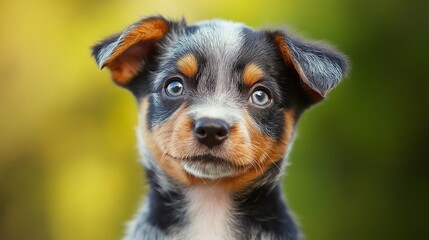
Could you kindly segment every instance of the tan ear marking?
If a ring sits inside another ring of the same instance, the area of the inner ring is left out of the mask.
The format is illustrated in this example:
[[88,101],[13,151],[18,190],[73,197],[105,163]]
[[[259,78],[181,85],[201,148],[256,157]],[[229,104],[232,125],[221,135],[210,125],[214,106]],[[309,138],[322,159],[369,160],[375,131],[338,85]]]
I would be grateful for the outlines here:
[[168,24],[165,20],[156,18],[157,19],[153,19],[144,21],[139,25],[135,27],[129,32],[126,35],[119,46],[115,50],[111,56],[106,60],[103,66],[107,66],[108,65],[133,45],[137,43],[142,41],[153,40],[157,40],[162,38],[168,32],[169,28]]
[[289,47],[285,41],[284,36],[283,36],[280,34],[276,34],[274,37],[274,41],[278,47],[284,62],[287,67],[290,67],[296,69],[297,72],[298,70],[298,74],[302,77],[303,74],[301,69],[299,65],[294,61],[292,53]]
[[257,65],[254,63],[248,63],[244,69],[243,74],[243,82],[248,85],[251,86],[257,82],[257,81],[261,80],[264,75],[264,71]]
[[323,99],[323,95],[318,92],[310,87],[309,86],[309,81],[303,71],[300,65],[295,61],[292,53],[290,49],[285,40],[283,35],[276,33],[273,38],[283,59],[284,64],[289,68],[294,69],[298,74],[301,79],[301,84],[305,92],[315,101],[319,101]]
[[198,63],[196,57],[191,53],[189,53],[185,55],[178,60],[176,65],[181,72],[183,74],[187,77],[190,78],[194,77],[198,71]]
[[120,85],[124,85],[128,83],[138,72],[143,66],[143,62],[137,59],[133,61],[128,60],[128,61],[123,60],[120,57],[107,66],[110,69],[112,77],[115,81],[116,83]]
[[[130,82],[144,67],[146,63],[144,61],[148,55],[154,52],[159,41],[166,35],[169,30],[169,24],[164,18],[148,18],[150,19],[145,19],[131,26],[126,30],[113,42],[97,53],[99,64],[101,68],[106,67],[110,70],[113,80],[119,85],[124,86]],[[108,58],[105,61],[104,58]]]

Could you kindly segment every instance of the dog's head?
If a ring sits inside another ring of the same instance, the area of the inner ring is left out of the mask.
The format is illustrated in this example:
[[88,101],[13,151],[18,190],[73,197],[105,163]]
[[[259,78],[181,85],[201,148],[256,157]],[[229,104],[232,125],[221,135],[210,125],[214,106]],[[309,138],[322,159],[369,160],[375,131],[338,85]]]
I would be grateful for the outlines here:
[[155,163],[174,180],[185,185],[214,180],[233,191],[241,189],[262,175],[266,169],[280,162],[286,155],[294,134],[294,127],[302,111],[313,104],[322,100],[344,75],[347,63],[343,56],[327,47],[302,41],[289,35],[283,31],[256,31],[242,24],[227,21],[215,20],[188,25],[184,22],[169,21],[161,17],[150,17],[133,24],[124,31],[103,41],[93,48],[93,54],[100,68],[106,67],[110,70],[115,83],[130,90],[138,100],[140,113],[138,134]]

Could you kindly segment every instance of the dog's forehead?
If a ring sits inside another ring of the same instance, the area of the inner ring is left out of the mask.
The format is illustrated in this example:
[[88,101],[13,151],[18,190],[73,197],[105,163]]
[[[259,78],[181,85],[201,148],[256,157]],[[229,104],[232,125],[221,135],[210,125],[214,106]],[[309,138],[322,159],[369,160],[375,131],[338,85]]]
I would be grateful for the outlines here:
[[243,30],[249,28],[243,24],[221,20],[211,20],[202,22],[189,26],[186,34],[181,36],[185,39],[185,48],[196,51],[204,55],[208,60],[229,62],[233,62],[239,51],[244,43],[243,34]]
[[158,84],[162,82],[168,75],[165,70],[170,70],[184,62],[190,64],[189,60],[195,59],[196,66],[192,66],[186,65],[185,68],[192,68],[190,72],[200,72],[198,82],[200,88],[205,89],[212,87],[215,82],[218,89],[223,89],[230,88],[237,80],[236,73],[243,70],[245,65],[257,66],[262,69],[268,69],[273,67],[266,60],[271,58],[274,51],[267,46],[266,35],[243,24],[224,20],[210,20],[188,26],[182,31],[176,32],[169,35],[163,47],[163,52],[160,57],[161,61],[160,69],[161,71],[156,82]]
[[168,36],[161,59],[164,64],[174,64],[180,58],[189,53],[197,55],[199,60],[205,62],[205,64],[212,68],[219,68],[225,65],[231,65],[237,57],[244,43],[243,33],[244,29],[249,29],[244,24],[221,20],[212,20],[201,22],[188,26],[182,31],[174,32]]

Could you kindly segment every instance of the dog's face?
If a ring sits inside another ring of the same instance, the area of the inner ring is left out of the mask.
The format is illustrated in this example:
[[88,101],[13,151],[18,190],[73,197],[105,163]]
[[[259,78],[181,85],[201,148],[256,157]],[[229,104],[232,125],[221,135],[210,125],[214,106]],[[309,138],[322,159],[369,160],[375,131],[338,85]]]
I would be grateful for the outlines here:
[[231,191],[238,191],[257,179],[272,165],[280,164],[287,152],[293,137],[295,124],[303,110],[312,104],[321,100],[329,90],[337,84],[345,71],[345,61],[343,57],[329,49],[296,40],[279,31],[256,31],[241,24],[216,20],[188,26],[183,22],[170,22],[161,17],[151,17],[134,24],[122,33],[108,39],[94,47],[93,53],[100,66],[109,68],[116,83],[132,91],[139,103],[139,136],[152,159],[166,174],[181,184],[190,185],[214,180]]

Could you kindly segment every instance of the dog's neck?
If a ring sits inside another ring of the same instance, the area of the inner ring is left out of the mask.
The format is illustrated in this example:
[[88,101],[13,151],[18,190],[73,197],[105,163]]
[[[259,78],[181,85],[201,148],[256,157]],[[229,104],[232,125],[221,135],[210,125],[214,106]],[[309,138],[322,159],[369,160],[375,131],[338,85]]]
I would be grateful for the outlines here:
[[182,186],[177,184],[157,169],[147,169],[147,175],[150,185],[150,192],[138,217],[129,227],[127,239],[151,239],[159,237],[163,239],[286,239],[291,240],[300,239],[297,227],[288,213],[286,206],[282,198],[279,183],[279,177],[281,170],[276,165],[267,170],[261,178],[253,183],[244,191],[233,193],[228,192],[215,184],[202,184],[191,186]]

